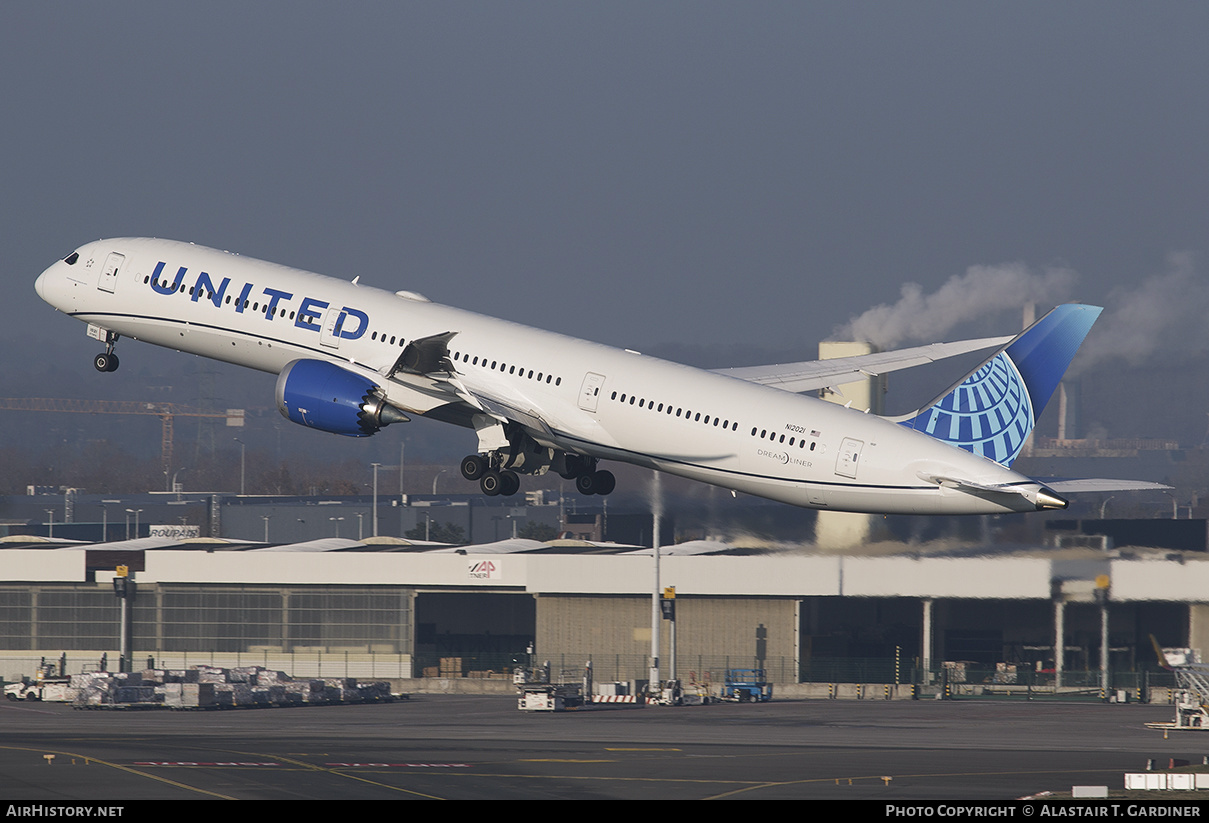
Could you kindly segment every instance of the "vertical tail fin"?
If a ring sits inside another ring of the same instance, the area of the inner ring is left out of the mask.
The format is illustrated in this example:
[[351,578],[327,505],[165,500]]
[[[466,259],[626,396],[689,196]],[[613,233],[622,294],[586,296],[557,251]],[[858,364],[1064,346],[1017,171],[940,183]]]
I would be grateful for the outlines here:
[[1024,331],[962,381],[926,408],[895,419],[900,424],[1009,467],[1016,459],[1042,411],[1102,309],[1094,306],[1066,304],[1055,308]]
[[1154,635],[1150,633],[1149,638],[1156,654],[1158,665],[1162,668],[1169,671],[1174,670],[1170,664],[1159,643]]

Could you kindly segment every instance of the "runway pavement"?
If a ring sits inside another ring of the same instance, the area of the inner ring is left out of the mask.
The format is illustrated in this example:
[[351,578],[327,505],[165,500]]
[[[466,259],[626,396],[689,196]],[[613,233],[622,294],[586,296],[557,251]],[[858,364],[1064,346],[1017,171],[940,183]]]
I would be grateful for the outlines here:
[[7,804],[24,800],[60,804],[158,800],[261,799],[269,800],[470,799],[715,799],[1006,800],[1047,790],[1069,794],[1072,785],[1122,786],[1123,772],[1144,770],[1148,758],[1200,761],[1209,753],[1209,732],[1164,735],[1143,724],[1172,719],[1171,707],[1016,701],[776,701],[766,704],[720,704],[698,707],[627,707],[553,714],[520,713],[512,696],[431,696],[390,704],[196,712],[148,711],[81,711],[59,704],[0,703],[0,798]]

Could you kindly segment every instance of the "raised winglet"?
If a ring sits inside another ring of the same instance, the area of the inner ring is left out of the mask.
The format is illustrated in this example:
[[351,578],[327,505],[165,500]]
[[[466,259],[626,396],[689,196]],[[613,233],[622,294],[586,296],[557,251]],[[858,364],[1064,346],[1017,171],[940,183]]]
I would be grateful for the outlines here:
[[981,455],[1009,467],[1019,454],[1035,423],[1102,309],[1098,307],[1078,304],[1065,304],[1055,308],[1024,331],[962,381],[926,408],[895,419],[900,424],[962,449]]

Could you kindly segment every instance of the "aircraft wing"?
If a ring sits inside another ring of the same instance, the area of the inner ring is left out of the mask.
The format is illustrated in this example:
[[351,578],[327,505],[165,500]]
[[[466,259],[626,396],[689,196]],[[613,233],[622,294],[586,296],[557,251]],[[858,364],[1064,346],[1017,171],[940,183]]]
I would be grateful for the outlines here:
[[864,377],[913,367],[972,352],[1004,346],[1014,338],[1007,336],[935,344],[892,351],[823,360],[713,370],[716,373],[796,393],[832,387]]
[[[551,434],[550,426],[537,409],[535,404],[514,386],[490,373],[467,375],[456,370],[449,359],[448,343],[458,332],[450,331],[413,340],[392,364],[381,367],[377,373],[408,394],[400,399],[405,408],[422,414],[445,404],[462,404],[467,421],[475,414],[486,415],[474,426],[478,428],[491,425],[487,417],[501,424],[511,421],[519,423],[536,432]],[[394,400],[396,396],[390,392],[389,397]]]
[[505,391],[493,391],[488,387],[482,385],[468,386],[459,379],[456,384],[465,392],[464,397],[469,404],[476,406],[501,423],[510,421],[518,423],[535,433],[539,432],[549,436],[553,434],[550,424],[536,407],[536,404],[530,403],[522,396],[509,397]]

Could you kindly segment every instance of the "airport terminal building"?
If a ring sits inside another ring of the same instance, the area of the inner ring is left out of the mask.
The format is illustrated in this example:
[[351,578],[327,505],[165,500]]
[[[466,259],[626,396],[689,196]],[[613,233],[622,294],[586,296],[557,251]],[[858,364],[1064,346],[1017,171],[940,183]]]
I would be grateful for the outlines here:
[[[645,679],[650,663],[654,563],[650,549],[581,541],[506,540],[461,548],[441,548],[396,538],[329,538],[282,545],[199,538],[142,537],[105,543],[76,544],[13,536],[0,551],[0,677],[29,675],[40,660],[64,660],[71,672],[94,666],[103,656],[115,670],[123,622],[114,582],[119,566],[136,582],[126,629],[134,666],[263,665],[300,676],[503,678],[515,662],[549,660],[556,670],[577,670],[590,659],[597,681]],[[1151,634],[1165,646],[1209,647],[1209,558],[1203,552],[1097,547],[1005,550],[983,555],[951,550],[931,554],[905,545],[850,553],[779,551],[738,553],[726,544],[699,541],[668,547],[660,562],[658,588],[675,587],[675,673],[683,679],[718,679],[727,668],[764,667],[771,681],[911,682],[947,666],[991,672],[1005,682],[1041,671],[1066,683],[1095,680],[1104,657],[1112,673],[1154,668]],[[663,672],[672,667],[672,622],[661,619]]]

